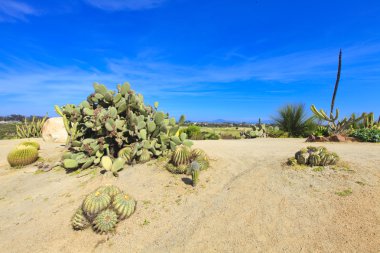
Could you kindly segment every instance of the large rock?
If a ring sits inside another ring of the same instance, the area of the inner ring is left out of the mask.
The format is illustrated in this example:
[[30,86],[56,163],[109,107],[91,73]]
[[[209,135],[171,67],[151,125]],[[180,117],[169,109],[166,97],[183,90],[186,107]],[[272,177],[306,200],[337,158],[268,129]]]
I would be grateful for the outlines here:
[[62,117],[56,117],[52,118],[49,118],[45,123],[43,126],[42,131],[42,137],[44,141],[54,142],[59,143],[65,143],[68,136],[66,129],[65,129]]

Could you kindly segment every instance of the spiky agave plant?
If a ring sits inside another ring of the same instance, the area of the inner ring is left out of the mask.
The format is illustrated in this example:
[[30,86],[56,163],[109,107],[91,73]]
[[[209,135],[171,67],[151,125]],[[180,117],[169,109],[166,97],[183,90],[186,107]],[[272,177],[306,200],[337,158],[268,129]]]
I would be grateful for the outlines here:
[[136,202],[132,197],[127,194],[123,193],[120,193],[115,196],[113,201],[112,203],[112,207],[116,212],[118,214],[118,218],[121,220],[127,218],[133,214],[135,210],[136,206]]
[[106,209],[98,214],[94,220],[93,223],[93,227],[95,231],[101,234],[112,232],[115,230],[116,225],[118,221],[118,217],[115,211],[108,209]]
[[29,146],[19,145],[8,154],[7,159],[11,167],[19,167],[28,165],[34,162],[38,159],[38,151],[35,147]]

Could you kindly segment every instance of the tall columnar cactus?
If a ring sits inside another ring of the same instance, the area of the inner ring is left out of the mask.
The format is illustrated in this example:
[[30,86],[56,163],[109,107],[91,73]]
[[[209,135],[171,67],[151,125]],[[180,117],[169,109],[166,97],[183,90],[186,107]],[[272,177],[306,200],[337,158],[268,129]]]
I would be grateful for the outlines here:
[[194,187],[198,184],[200,171],[200,166],[197,161],[195,161],[191,163],[190,167],[192,178],[192,186]]
[[339,84],[341,72],[342,50],[340,50],[339,54],[337,76],[335,84],[330,109],[330,113],[328,117],[327,115],[323,109],[318,110],[314,105],[311,106],[311,110],[316,117],[322,120],[324,120],[328,122],[329,129],[328,127],[328,129],[330,133],[336,134],[340,134],[344,133],[348,130],[350,126],[358,122],[364,118],[365,114],[358,118],[357,119],[354,115],[349,118],[344,118],[343,120],[339,120],[339,109],[336,109],[336,111],[335,116],[333,112],[334,112],[335,100]]
[[86,100],[82,102],[77,106],[69,104],[62,107],[55,106],[57,113],[62,116],[65,127],[69,135],[67,143],[72,154],[78,155],[64,158],[77,160],[78,166],[75,167],[84,169],[101,163],[103,156],[108,156],[112,160],[118,157],[124,159],[126,163],[139,162],[144,162],[167,154],[169,150],[175,150],[178,145],[192,146],[192,142],[187,139],[186,135],[179,135],[179,126],[184,123],[185,118],[182,115],[177,124],[175,118],[170,118],[168,114],[158,110],[158,103],[155,103],[153,107],[144,104],[144,99],[142,95],[137,93],[131,89],[129,84],[118,85],[116,92],[109,90],[103,85],[94,83],[94,93],[90,94]]

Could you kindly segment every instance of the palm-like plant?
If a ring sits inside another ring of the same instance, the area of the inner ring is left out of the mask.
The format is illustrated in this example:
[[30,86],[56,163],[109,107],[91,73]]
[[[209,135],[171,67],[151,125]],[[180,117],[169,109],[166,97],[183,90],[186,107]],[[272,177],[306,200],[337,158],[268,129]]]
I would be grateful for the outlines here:
[[311,134],[314,129],[315,129],[316,125],[314,117],[308,117],[305,110],[305,106],[303,104],[291,105],[293,104],[288,104],[278,110],[278,114],[276,117],[272,117],[275,122],[280,128],[282,130],[288,132],[290,137],[305,137]]

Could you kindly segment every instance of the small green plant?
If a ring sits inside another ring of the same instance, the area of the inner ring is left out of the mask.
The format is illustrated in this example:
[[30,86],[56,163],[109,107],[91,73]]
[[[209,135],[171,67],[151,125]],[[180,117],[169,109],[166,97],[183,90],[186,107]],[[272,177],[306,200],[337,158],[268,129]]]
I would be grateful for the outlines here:
[[122,191],[117,187],[113,185],[109,185],[100,187],[86,197],[81,205],[72,218],[71,223],[74,230],[82,230],[88,227],[92,223],[93,230],[98,233],[108,233],[114,231],[118,222],[129,217],[134,213],[136,205],[136,201],[130,196]]
[[327,137],[329,135],[328,130],[328,128],[324,126],[316,126],[318,127],[314,130],[313,135],[316,136],[320,137],[323,136]]
[[27,121],[26,117],[24,120],[24,124],[18,125],[16,125],[16,130],[18,138],[38,138],[42,136],[42,128],[47,118],[47,116],[45,116],[45,117],[41,119],[37,119],[33,116],[32,121]]
[[38,158],[38,151],[35,147],[31,146],[19,145],[11,151],[10,152],[7,157],[8,163],[9,163],[11,167],[20,167],[28,165],[34,163]]
[[353,193],[352,190],[353,189],[347,189],[339,192],[335,192],[335,194],[341,197],[345,197],[351,195]]

